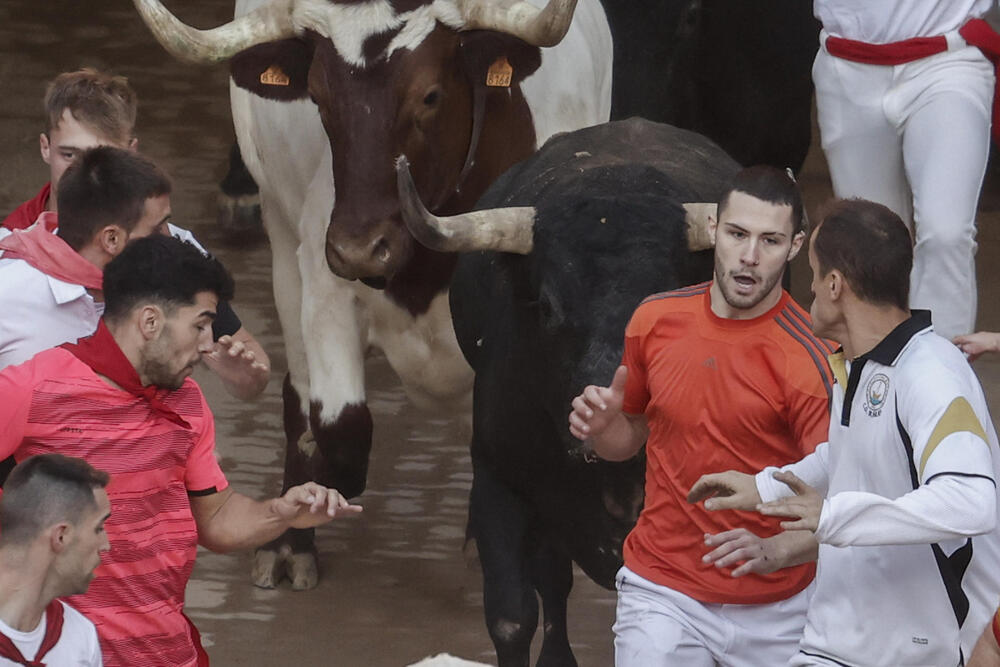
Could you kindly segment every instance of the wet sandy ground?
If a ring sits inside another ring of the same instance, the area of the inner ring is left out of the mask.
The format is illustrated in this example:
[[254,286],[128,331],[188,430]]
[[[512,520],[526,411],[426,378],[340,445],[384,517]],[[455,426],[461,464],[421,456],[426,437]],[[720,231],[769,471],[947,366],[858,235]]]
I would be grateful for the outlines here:
[[[482,619],[480,573],[467,565],[461,551],[471,474],[465,428],[455,415],[429,416],[410,407],[383,358],[369,360],[370,403],[376,420],[374,449],[363,518],[320,528],[316,539],[321,552],[322,581],[315,591],[295,593],[286,584],[276,590],[258,590],[249,584],[250,554],[217,555],[202,551],[188,593],[188,612],[201,629],[215,665],[321,665],[397,667],[441,651],[490,663],[493,652]],[[48,176],[37,150],[44,83],[59,72],[89,65],[127,75],[139,94],[139,148],[162,164],[175,179],[174,222],[194,231],[203,244],[220,256],[237,278],[236,310],[272,356],[273,377],[264,397],[250,404],[232,400],[206,372],[198,375],[216,415],[222,465],[234,487],[254,497],[272,496],[280,489],[283,440],[280,417],[280,382],[285,370],[280,331],[271,296],[269,251],[265,244],[234,248],[214,227],[215,190],[232,137],[226,67],[191,67],[174,62],[150,37],[128,1],[4,0],[0,5],[0,211],[5,213],[36,192]],[[614,596],[579,575],[570,605],[571,639],[581,666],[611,665]],[[993,178],[984,193],[980,222],[980,328],[1000,329],[995,267],[1000,249],[1000,182]],[[230,0],[173,1],[167,4],[193,25],[209,28],[232,16]],[[829,181],[820,152],[813,150],[801,180],[811,209],[830,196]],[[1000,412],[1000,359],[978,362],[995,414]],[[795,296],[807,300],[808,268],[803,261],[795,265]]]

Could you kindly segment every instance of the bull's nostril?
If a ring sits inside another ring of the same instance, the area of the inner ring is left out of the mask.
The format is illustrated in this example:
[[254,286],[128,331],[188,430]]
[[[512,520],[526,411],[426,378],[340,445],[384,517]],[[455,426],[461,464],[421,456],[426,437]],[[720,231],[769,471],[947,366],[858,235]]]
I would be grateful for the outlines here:
[[386,239],[382,238],[377,241],[374,247],[372,255],[378,261],[384,264],[388,263],[390,256],[390,247]]

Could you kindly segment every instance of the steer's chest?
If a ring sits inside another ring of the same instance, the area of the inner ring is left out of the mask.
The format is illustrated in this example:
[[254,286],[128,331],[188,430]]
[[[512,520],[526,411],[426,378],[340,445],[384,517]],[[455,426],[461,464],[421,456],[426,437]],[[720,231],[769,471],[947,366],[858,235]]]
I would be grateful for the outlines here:
[[471,394],[473,373],[463,357],[455,336],[448,303],[448,293],[444,291],[432,300],[427,312],[415,316],[389,299],[381,292],[361,286],[358,293],[359,317],[366,347],[381,349],[412,400],[423,407],[434,407],[467,412],[471,409]]

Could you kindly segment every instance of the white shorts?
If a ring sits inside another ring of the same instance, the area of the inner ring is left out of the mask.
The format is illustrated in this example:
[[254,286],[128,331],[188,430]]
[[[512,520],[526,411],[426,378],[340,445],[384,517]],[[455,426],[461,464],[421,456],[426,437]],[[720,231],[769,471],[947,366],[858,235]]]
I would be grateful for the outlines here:
[[618,601],[615,626],[615,667],[660,667],[672,666],[695,667],[772,667],[784,665],[797,653],[805,622],[809,599],[813,586],[785,600],[764,604],[715,604],[703,603],[667,587],[655,584],[622,566],[616,578]]

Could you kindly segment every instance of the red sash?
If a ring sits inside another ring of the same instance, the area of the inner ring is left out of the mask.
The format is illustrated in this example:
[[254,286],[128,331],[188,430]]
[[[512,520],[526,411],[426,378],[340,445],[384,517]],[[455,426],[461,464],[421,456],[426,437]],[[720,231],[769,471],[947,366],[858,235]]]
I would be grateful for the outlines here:
[[103,283],[103,271],[71,248],[67,243],[40,224],[26,230],[16,231],[0,241],[0,247],[4,258],[21,259],[48,276],[71,284],[80,285],[88,289],[101,290]]
[[994,615],[991,626],[994,637],[1000,646],[1000,609],[998,609],[997,613]]
[[[929,37],[922,37],[884,44],[873,44],[832,36],[826,37],[825,46],[830,54],[843,59],[867,64],[889,66],[900,65],[944,52],[948,50],[948,43],[944,35]],[[968,44],[979,48],[994,66],[998,81],[1000,81],[1000,37],[984,19],[971,19],[960,28],[959,33]],[[992,113],[992,135],[995,143],[1000,144],[1000,96],[995,92]]]
[[13,642],[6,636],[0,633],[0,656],[26,667],[46,667],[46,663],[42,662],[45,656],[58,642],[60,638],[64,619],[64,609],[62,604],[54,598],[45,609],[46,626],[42,641],[33,660],[27,660]]
[[189,430],[192,426],[170,407],[163,402],[163,397],[168,391],[152,385],[143,386],[135,368],[123,352],[101,318],[94,334],[88,337],[80,339],[77,343],[65,343],[59,346],[67,350],[97,373],[110,379],[126,391],[137,397],[145,399],[154,411],[170,421]]

